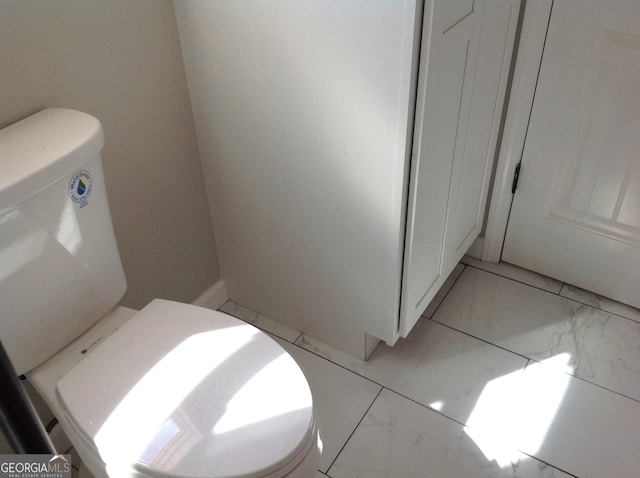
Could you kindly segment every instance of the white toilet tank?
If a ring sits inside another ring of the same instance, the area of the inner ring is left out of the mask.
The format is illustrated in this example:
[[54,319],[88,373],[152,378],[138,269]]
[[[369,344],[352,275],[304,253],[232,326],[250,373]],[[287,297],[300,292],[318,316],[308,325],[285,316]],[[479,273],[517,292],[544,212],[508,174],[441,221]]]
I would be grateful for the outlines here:
[[97,119],[81,112],[54,107],[35,114],[0,131],[0,337],[18,373],[25,373],[61,349],[115,306],[126,290],[126,282],[118,252],[108,206],[100,154],[104,141],[102,127]]

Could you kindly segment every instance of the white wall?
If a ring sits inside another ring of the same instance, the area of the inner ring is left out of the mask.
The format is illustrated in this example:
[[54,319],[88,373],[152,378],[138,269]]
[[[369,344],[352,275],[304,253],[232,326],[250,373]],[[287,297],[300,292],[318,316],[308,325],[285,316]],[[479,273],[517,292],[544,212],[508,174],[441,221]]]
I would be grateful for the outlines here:
[[215,248],[172,4],[170,0],[88,0],[22,1],[0,0],[0,128],[47,107],[58,106],[73,108],[92,114],[101,120],[105,129],[104,167],[115,229],[129,288],[122,304],[139,309],[155,296],[190,302],[219,278]]

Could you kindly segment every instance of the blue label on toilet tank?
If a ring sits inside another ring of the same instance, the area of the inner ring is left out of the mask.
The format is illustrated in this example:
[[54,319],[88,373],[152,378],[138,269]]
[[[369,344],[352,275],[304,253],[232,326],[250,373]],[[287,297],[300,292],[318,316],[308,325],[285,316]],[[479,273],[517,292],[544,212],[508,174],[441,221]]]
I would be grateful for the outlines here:
[[78,203],[80,208],[85,207],[88,203],[88,198],[91,193],[92,187],[92,178],[89,172],[85,170],[80,170],[74,174],[69,183],[68,191],[72,201]]

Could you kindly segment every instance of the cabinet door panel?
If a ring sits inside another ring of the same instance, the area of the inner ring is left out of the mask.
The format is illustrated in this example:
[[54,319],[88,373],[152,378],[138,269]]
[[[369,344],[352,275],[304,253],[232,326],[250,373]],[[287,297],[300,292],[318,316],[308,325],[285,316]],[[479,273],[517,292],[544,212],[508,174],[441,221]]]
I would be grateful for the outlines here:
[[484,10],[480,35],[480,41],[474,77],[469,79],[472,89],[470,104],[465,129],[459,128],[454,163],[449,198],[443,262],[443,271],[448,275],[480,234],[483,224],[485,208],[500,126],[519,10],[519,2],[512,0],[492,0],[487,2]]
[[400,334],[405,336],[413,326],[437,290],[445,272],[442,268],[447,208],[453,163],[456,150],[456,139],[460,118],[465,119],[465,111],[468,107],[469,87],[464,84],[472,76],[469,71],[475,63],[480,15],[476,4],[473,11],[451,25],[452,2],[432,1],[425,5],[423,32],[414,136],[414,146],[411,169],[407,226]]
[[406,336],[462,256],[480,232],[496,140],[517,20],[519,0],[493,0],[485,6],[483,1],[470,2],[471,10],[460,8],[459,2],[427,1],[425,9],[409,194],[400,319],[400,335]]

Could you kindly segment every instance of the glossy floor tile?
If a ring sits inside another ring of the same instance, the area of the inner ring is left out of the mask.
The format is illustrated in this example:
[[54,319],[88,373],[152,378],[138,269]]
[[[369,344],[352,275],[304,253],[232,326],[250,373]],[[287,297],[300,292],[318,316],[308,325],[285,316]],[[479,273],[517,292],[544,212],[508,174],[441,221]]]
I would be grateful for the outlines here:
[[440,478],[515,477],[557,478],[570,476],[557,469],[521,453],[513,453],[500,464],[488,457],[468,433],[464,426],[446,418],[389,390],[384,389],[355,432],[352,438],[329,471],[331,478],[413,478],[436,477]]
[[569,299],[472,267],[467,267],[434,316],[433,320],[523,356],[539,361],[562,355],[566,360],[552,362],[560,369],[598,385],[640,401],[640,323],[620,317]]
[[426,319],[418,322],[407,338],[399,340],[393,348],[381,343],[367,362],[363,361],[327,346],[304,335],[296,343],[350,370],[458,421],[465,421],[471,412],[486,383],[500,376],[524,369],[527,359]]
[[516,416],[511,425],[520,439],[519,450],[583,478],[613,477],[620,478],[633,478],[639,476],[640,464],[640,454],[637,447],[640,442],[640,403],[588,382],[563,373],[543,362],[530,364],[525,371],[520,382],[520,394],[505,393],[500,401],[494,402],[493,406],[518,403],[513,409]]

